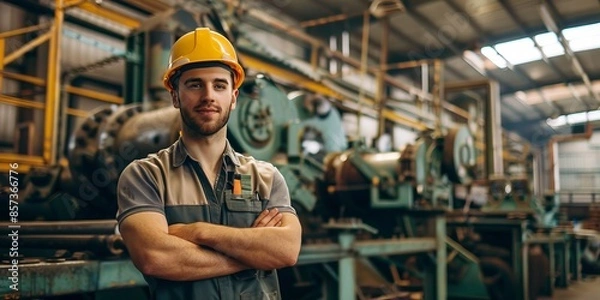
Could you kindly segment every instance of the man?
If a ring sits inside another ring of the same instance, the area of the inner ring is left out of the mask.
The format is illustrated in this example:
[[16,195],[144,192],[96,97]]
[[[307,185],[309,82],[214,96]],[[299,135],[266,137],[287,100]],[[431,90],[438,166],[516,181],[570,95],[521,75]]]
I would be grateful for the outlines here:
[[238,92],[245,75],[232,45],[225,37],[206,28],[199,28],[184,35],[174,43],[169,60],[169,67],[164,77],[164,85],[170,93],[174,107],[180,110],[182,135],[172,146],[146,158],[132,162],[121,174],[118,185],[119,229],[134,264],[144,274],[155,299],[280,299],[279,283],[275,269],[295,265],[299,254],[301,239],[301,227],[294,210],[291,206],[289,192],[282,175],[273,165],[234,152],[226,138],[228,118],[231,110],[235,109]]

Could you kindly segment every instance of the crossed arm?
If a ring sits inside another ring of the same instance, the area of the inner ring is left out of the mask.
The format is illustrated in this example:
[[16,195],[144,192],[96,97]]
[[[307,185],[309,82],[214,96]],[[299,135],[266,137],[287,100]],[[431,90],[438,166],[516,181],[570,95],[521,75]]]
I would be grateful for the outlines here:
[[251,228],[237,228],[203,222],[198,222],[184,225],[178,224],[169,226],[169,233],[198,245],[208,247],[226,255],[252,268],[268,270],[281,268],[294,265],[297,261],[301,244],[301,228],[298,218],[292,213],[279,213],[276,208],[269,211],[264,211],[259,215]]
[[254,223],[252,228],[234,228],[202,222],[183,225],[173,225],[169,227],[164,216],[156,212],[141,212],[125,218],[120,225],[120,230],[134,264],[143,274],[164,279],[182,281],[203,279],[232,274],[249,268],[266,269],[279,268],[295,264],[300,248],[301,227],[295,215],[272,210],[263,212]]

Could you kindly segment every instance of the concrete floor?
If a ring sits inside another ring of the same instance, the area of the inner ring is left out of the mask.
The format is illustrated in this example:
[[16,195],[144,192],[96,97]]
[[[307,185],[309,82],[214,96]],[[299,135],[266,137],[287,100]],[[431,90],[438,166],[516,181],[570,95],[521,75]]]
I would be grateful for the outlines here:
[[552,298],[542,298],[537,300],[547,299],[560,300],[595,300],[600,299],[600,275],[595,277],[588,277],[578,282],[572,282],[569,287],[565,289],[559,288],[555,289],[554,294]]

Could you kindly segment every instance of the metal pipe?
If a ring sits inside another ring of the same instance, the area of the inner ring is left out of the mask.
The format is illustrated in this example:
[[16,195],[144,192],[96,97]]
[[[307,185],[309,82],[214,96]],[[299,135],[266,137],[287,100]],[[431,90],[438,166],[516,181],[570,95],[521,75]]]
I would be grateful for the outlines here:
[[41,35],[30,41],[13,52],[5,56],[2,62],[3,65],[5,66],[9,64],[31,50],[44,43],[50,39],[52,32],[48,32]]
[[503,153],[502,137],[501,114],[500,87],[498,83],[494,81],[489,81],[488,86],[488,93],[487,102],[485,106],[485,128],[486,132],[485,136],[486,146],[486,161],[487,179],[496,175],[504,176]]
[[[121,255],[126,249],[121,236],[116,234],[108,235],[28,235],[18,234],[18,247],[21,249],[25,248],[40,249],[63,249],[77,251],[88,251],[103,255]],[[7,235],[0,236],[0,244],[7,249],[12,247],[13,236]]]
[[50,27],[51,23],[42,23],[40,24],[31,26],[23,28],[20,28],[0,33],[0,39],[4,39],[15,36],[32,32]]
[[4,38],[0,38],[0,88],[3,87],[3,75],[4,63],[3,63],[5,55],[5,40]]
[[[117,221],[115,220],[86,220],[84,221],[20,221],[18,231],[20,235],[53,235],[72,234],[76,235],[87,234],[97,234],[108,235],[116,233]],[[11,229],[15,224],[8,222],[0,222],[0,235],[5,236],[11,232]]]
[[362,37],[361,44],[361,58],[359,66],[360,68],[360,77],[362,82],[359,88],[358,101],[360,109],[357,115],[358,123],[356,135],[361,137],[361,127],[362,103],[365,91],[364,85],[366,81],[364,77],[367,73],[368,67],[369,38],[370,36],[370,25],[369,20],[370,14],[365,10],[363,17]]
[[442,104],[444,101],[445,94],[444,93],[444,82],[443,78],[444,68],[444,64],[439,60],[435,60],[434,63],[433,86],[432,91],[433,96],[433,100],[432,104],[435,117],[435,130],[441,131],[443,127],[442,120]]
[[[362,64],[361,61],[359,61],[338,51],[333,51],[324,46],[321,41],[299,30],[293,26],[285,24],[275,17],[267,15],[262,11],[254,9],[247,9],[247,15],[259,21],[295,38],[321,48],[326,49],[325,53],[354,67],[360,69]],[[401,89],[412,94],[416,94],[423,99],[431,100],[431,94],[425,93],[417,87],[411,85],[396,79],[392,75],[386,74],[383,79],[391,85]],[[370,74],[376,74],[378,70],[372,66],[367,68]],[[226,2],[231,2],[230,0]]]
[[388,17],[384,17],[383,22],[383,28],[381,36],[381,42],[382,40],[380,55],[380,67],[377,74],[376,81],[377,86],[376,90],[375,99],[378,106],[378,129],[377,136],[380,137],[385,133],[385,118],[382,112],[386,106],[387,95],[385,85],[384,79],[386,72],[384,69],[387,62],[389,51],[388,41],[390,28],[390,23]]

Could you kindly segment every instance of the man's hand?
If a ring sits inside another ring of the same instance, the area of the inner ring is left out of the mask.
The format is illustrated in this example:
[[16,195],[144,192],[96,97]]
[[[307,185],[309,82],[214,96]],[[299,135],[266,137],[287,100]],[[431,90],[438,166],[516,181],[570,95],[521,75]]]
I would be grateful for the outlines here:
[[263,211],[255,220],[252,225],[253,228],[260,227],[277,227],[281,226],[281,221],[283,217],[282,213],[279,212],[277,208],[272,208],[274,209],[268,210],[268,209]]

